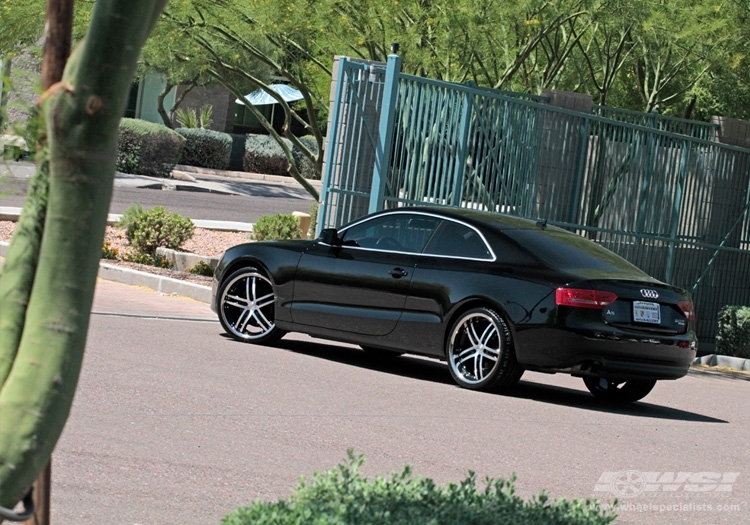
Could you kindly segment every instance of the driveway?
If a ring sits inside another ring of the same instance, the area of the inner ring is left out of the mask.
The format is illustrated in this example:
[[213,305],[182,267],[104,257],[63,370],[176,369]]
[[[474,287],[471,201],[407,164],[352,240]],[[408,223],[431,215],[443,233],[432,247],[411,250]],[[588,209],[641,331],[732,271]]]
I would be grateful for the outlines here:
[[527,373],[511,395],[499,396],[462,390],[454,386],[443,363],[407,356],[383,362],[345,345],[290,335],[273,349],[237,343],[222,336],[220,327],[205,304],[100,280],[83,371],[70,419],[53,458],[53,523],[121,524],[215,523],[240,504],[288,496],[300,476],[333,467],[345,458],[347,449],[366,455],[365,474],[385,475],[411,463],[416,474],[433,478],[438,483],[462,480],[473,469],[479,478],[517,476],[516,489],[525,498],[547,490],[552,497],[618,499],[624,504],[618,523],[744,523],[750,499],[750,376],[697,371],[678,381],[659,383],[644,402],[618,409],[604,408],[590,396],[578,378]]

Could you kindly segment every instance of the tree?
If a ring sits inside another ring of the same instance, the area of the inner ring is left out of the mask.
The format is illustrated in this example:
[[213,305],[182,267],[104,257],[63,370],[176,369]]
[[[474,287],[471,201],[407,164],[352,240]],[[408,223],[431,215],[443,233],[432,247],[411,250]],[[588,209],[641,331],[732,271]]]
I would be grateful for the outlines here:
[[[222,1],[214,5],[196,6],[195,14],[181,17],[170,12],[166,16],[210,56],[206,72],[240,99],[244,98],[249,88],[264,90],[277,101],[286,118],[281,135],[257,108],[247,102],[245,106],[282,148],[288,160],[292,177],[315,199],[319,199],[319,193],[300,173],[292,151],[283,139],[288,138],[294,146],[312,161],[316,171],[321,173],[323,156],[323,133],[316,118],[317,108],[325,103],[313,94],[308,83],[304,81],[306,63],[311,63],[325,71],[329,80],[331,71],[301,45],[291,38],[288,32],[269,29],[273,24],[264,25],[243,10],[242,2],[235,4],[230,1]],[[238,56],[264,65],[260,72],[269,71],[276,79],[282,79],[302,92],[307,119],[290,107],[284,99],[269,87],[270,81],[243,65]],[[306,134],[313,136],[317,143],[317,151],[313,151],[290,131],[293,118],[302,125]],[[241,26],[224,24],[222,12],[230,8]],[[234,57],[222,53],[222,49],[233,49]],[[254,38],[247,37],[246,34],[255,34]]]
[[0,506],[11,507],[20,500],[49,458],[67,419],[79,376],[114,176],[118,127],[140,51],[166,0],[97,0],[87,35],[70,57],[62,80],[44,93],[39,103],[46,131],[46,145],[39,158],[37,170],[16,233],[10,245],[0,279],[0,430]]

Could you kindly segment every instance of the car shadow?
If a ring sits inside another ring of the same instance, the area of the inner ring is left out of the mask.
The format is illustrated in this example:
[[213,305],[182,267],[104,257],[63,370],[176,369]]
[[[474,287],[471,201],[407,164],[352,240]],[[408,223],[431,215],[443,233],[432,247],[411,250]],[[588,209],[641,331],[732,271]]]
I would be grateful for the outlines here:
[[[385,357],[368,353],[357,348],[334,346],[325,343],[291,340],[281,340],[273,346],[293,352],[357,367],[439,384],[454,385],[445,363],[437,360],[406,355],[397,357]],[[728,423],[728,421],[680,409],[658,405],[642,401],[623,405],[606,404],[584,391],[560,386],[543,384],[533,381],[532,377],[525,376],[518,384],[501,395],[506,396],[581,409],[629,416],[706,423]],[[478,395],[499,395],[495,394],[477,392]]]
[[579,409],[638,417],[706,423],[728,423],[728,421],[721,419],[675,408],[658,405],[644,401],[625,404],[609,404],[597,399],[585,391],[558,386],[537,383],[527,379],[522,379],[515,387],[504,394],[506,396],[532,400],[557,405],[579,408]]

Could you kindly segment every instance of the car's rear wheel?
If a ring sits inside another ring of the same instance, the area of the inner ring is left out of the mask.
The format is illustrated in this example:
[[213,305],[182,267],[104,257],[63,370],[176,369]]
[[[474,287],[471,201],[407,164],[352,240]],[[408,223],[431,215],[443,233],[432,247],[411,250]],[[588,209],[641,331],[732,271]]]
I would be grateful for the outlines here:
[[629,403],[637,401],[641,399],[651,392],[656,382],[655,380],[623,380],[599,377],[584,377],[583,380],[589,391],[597,398],[610,403]]
[[512,386],[520,380],[523,370],[517,361],[512,344],[510,330],[505,322],[499,315],[489,308],[481,307],[466,311],[455,321],[448,335],[446,346],[446,354],[449,370],[454,380],[460,386],[468,389],[499,392]]
[[285,333],[276,327],[275,320],[275,294],[272,283],[266,275],[256,268],[248,267],[236,271],[223,281],[219,293],[219,319],[223,328],[235,339],[239,341],[266,344],[274,342],[281,338]]

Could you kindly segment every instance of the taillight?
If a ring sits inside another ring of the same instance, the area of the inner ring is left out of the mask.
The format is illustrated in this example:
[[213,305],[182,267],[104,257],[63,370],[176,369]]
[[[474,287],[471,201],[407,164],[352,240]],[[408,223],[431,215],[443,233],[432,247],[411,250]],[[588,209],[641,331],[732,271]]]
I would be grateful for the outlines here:
[[677,304],[680,310],[687,319],[689,321],[695,321],[695,313],[694,306],[692,301],[684,300],[678,300]]
[[558,288],[556,291],[556,304],[559,306],[565,306],[583,308],[602,309],[613,302],[617,299],[617,295],[612,292],[589,289],[565,288]]

